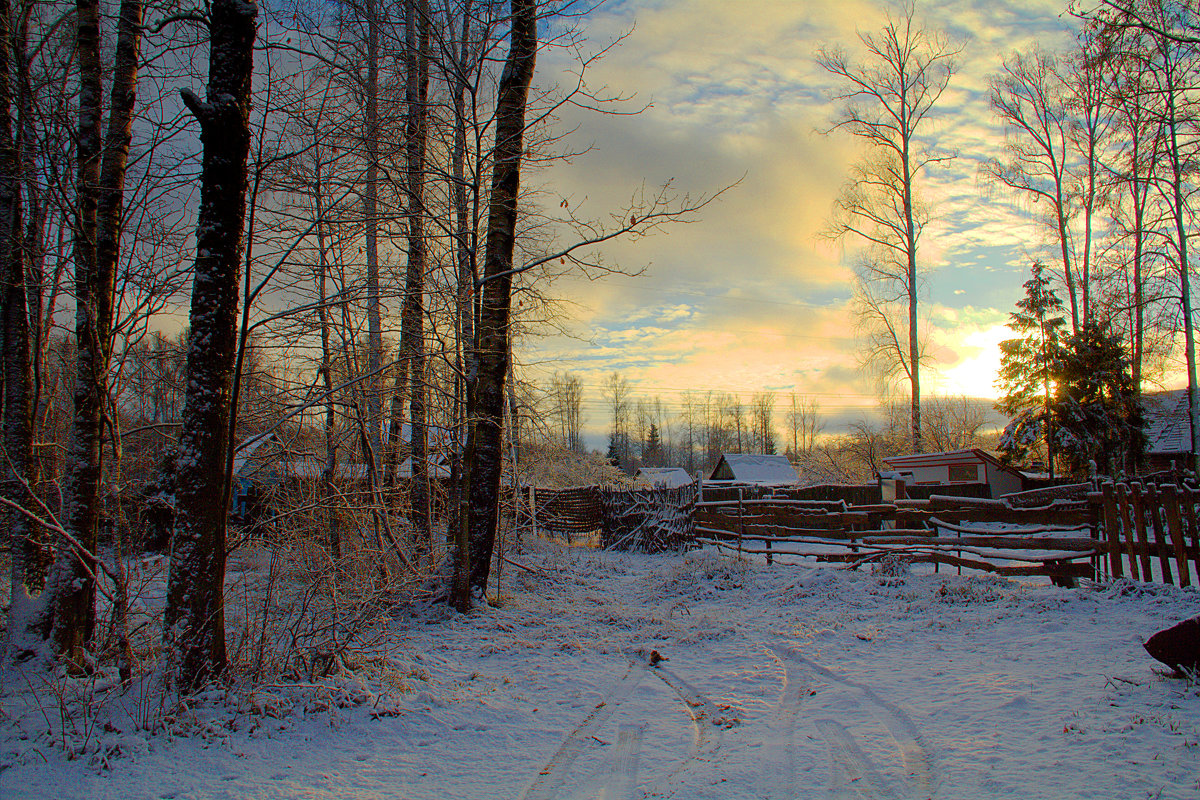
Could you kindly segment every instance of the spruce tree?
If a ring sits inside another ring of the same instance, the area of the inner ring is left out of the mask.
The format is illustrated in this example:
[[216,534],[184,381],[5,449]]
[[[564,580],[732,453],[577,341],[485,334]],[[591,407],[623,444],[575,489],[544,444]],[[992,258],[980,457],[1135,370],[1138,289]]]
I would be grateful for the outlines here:
[[1024,283],[1025,295],[1017,304],[1017,310],[1011,313],[1008,327],[1016,334],[1015,338],[1001,342],[1001,365],[997,382],[1004,393],[995,407],[1012,418],[1001,439],[1000,447],[1009,461],[1025,459],[1042,441],[1046,446],[1048,470],[1053,479],[1055,450],[1053,403],[1053,366],[1061,355],[1066,327],[1063,304],[1050,286],[1050,279],[1041,263],[1035,262],[1032,267],[1032,277]]

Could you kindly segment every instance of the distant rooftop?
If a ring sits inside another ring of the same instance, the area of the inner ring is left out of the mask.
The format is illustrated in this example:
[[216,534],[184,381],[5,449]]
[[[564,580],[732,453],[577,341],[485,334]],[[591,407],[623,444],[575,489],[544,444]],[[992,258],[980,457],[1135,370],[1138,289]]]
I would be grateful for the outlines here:
[[724,453],[712,472],[711,480],[729,480],[752,484],[781,486],[798,484],[799,478],[795,470],[785,456],[779,455]]

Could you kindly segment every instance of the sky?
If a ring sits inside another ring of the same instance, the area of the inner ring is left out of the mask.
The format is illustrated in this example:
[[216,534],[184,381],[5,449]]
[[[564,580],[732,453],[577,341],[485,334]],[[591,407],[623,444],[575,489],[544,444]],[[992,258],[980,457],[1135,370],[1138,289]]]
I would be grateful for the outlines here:
[[[580,214],[601,218],[620,211],[640,187],[651,189],[667,181],[695,199],[736,183],[688,224],[673,225],[652,236],[603,248],[605,262],[642,275],[557,279],[549,293],[567,300],[561,332],[522,339],[517,357],[530,379],[545,380],[554,370],[578,374],[585,386],[584,421],[593,442],[608,428],[600,384],[615,370],[628,379],[636,396],[657,397],[674,409],[683,390],[731,392],[748,400],[754,392],[799,393],[816,399],[834,429],[877,405],[877,388],[860,367],[852,306],[854,248],[831,243],[820,236],[849,166],[863,151],[847,132],[826,133],[837,108],[828,98],[835,82],[814,60],[819,47],[839,45],[858,53],[858,33],[879,30],[890,5],[868,0],[626,0],[606,4],[583,19],[590,44],[596,51],[625,35],[620,44],[588,68],[586,80],[599,91],[631,97],[622,116],[571,109],[562,115],[570,147],[588,152],[526,178]],[[1003,130],[988,106],[989,81],[1006,54],[1038,44],[1052,50],[1070,44],[1072,23],[1061,0],[958,1],[918,6],[917,17],[963,46],[956,72],[926,130],[935,146],[958,153],[950,165],[928,172],[921,189],[937,215],[922,244],[923,307],[934,362],[923,375],[923,395],[994,397],[999,341],[1012,335],[1005,326],[1033,259],[1050,250],[1027,204],[980,178],[979,165],[1002,154]],[[537,80],[542,87],[574,80],[568,53],[551,50],[540,55]]]

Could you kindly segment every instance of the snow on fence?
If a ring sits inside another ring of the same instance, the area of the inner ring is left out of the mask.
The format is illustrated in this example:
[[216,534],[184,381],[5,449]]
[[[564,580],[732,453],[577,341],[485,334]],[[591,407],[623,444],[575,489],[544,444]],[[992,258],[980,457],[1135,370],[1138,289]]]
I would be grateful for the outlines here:
[[1153,581],[1186,586],[1200,582],[1200,527],[1197,506],[1200,502],[1200,490],[1167,484],[1160,487],[1135,483],[1104,484],[1101,491],[1089,494],[1088,499],[1096,510],[1101,536],[1106,546],[1107,566],[1113,577],[1124,577],[1126,569],[1134,580]]
[[910,562],[942,564],[1010,575],[1043,575],[1060,584],[1095,575],[1093,561],[1105,546],[1092,535],[1091,515],[1085,503],[1036,509],[1011,509],[1001,501],[933,495],[929,500],[831,509],[830,504],[805,501],[749,500],[699,503],[696,513],[697,541],[725,551],[765,556],[768,563],[784,558],[806,558],[859,565],[890,556]]
[[676,487],[662,487],[630,489],[605,488],[600,490],[601,504],[603,508],[602,547],[613,550],[631,550],[650,553],[681,549],[688,546],[694,538],[694,513],[696,501],[696,487],[691,485]]

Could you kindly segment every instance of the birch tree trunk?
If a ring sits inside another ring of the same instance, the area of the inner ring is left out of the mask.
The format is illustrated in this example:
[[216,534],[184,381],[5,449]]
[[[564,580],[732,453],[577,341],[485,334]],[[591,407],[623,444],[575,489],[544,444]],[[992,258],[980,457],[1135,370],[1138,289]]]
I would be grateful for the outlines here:
[[69,664],[82,664],[96,624],[94,614],[97,529],[101,508],[100,497],[102,430],[110,364],[114,298],[125,175],[131,137],[142,24],[141,0],[123,0],[120,12],[107,137],[102,142],[101,99],[100,17],[98,0],[78,0],[77,47],[81,84],[77,141],[77,216],[74,226],[74,253],[76,297],[76,385],[64,493],[65,527],[84,549],[61,548],[49,585],[54,605],[53,639],[58,656]]
[[[366,0],[365,7],[367,34],[365,101],[365,129],[366,173],[363,194],[364,230],[366,263],[368,335],[367,372],[370,377],[367,382],[367,443],[373,451],[368,458],[364,453],[364,463],[382,465],[382,433],[383,405],[381,368],[382,364],[382,321],[378,250],[378,201],[380,154],[380,124],[379,111],[380,13],[377,0]],[[373,487],[378,487],[379,473],[373,469],[370,478]]]
[[[0,489],[7,500],[26,506],[34,478],[32,398],[33,377],[31,367],[25,264],[22,234],[20,155],[11,122],[13,70],[8,43],[12,40],[12,11],[8,0],[0,0],[0,287],[3,291],[0,321],[0,345],[3,349],[3,445],[6,464],[0,479]],[[35,652],[45,633],[36,629],[44,620],[37,607],[35,595],[40,576],[36,567],[40,552],[30,520],[22,514],[10,508],[2,513],[8,524],[11,598],[7,635],[7,659],[21,659]]]
[[468,415],[473,422],[465,467],[469,481],[469,518],[467,522],[469,541],[462,541],[453,595],[457,608],[470,608],[471,594],[485,597],[499,521],[500,489],[503,455],[503,421],[506,377],[510,358],[510,320],[513,258],[527,97],[535,66],[537,43],[537,0],[511,0],[511,41],[499,88],[495,115],[496,134],[489,205],[475,363],[469,369],[469,392]]
[[223,598],[227,511],[212,499],[223,495],[235,353],[239,271],[245,216],[250,101],[257,6],[250,0],[214,0],[212,5],[209,83],[205,102],[184,89],[182,99],[200,123],[203,148],[202,180],[187,362],[187,385],[177,467],[176,528],[173,542],[163,636],[168,680],[183,693],[221,676],[227,668]]
[[408,246],[406,280],[402,316],[401,357],[406,362],[409,386],[410,458],[410,512],[418,548],[431,546],[431,512],[429,500],[426,363],[424,317],[424,301],[426,262],[425,221],[425,183],[428,89],[429,9],[427,0],[406,0],[406,175],[405,183],[408,209]]

